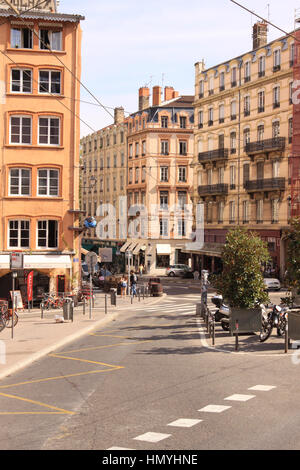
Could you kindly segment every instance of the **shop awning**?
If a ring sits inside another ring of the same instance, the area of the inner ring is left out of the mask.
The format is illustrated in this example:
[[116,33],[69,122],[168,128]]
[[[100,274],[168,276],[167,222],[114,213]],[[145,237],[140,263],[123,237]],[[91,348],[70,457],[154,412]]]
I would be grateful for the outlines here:
[[201,249],[193,249],[191,245],[191,248],[183,249],[182,252],[185,253],[204,255],[217,257],[221,257],[222,251],[224,244],[218,243],[204,243]]
[[68,269],[72,267],[71,256],[67,255],[24,255],[24,269],[50,269],[63,268]]
[[125,253],[130,245],[131,245],[132,241],[128,241],[120,248],[120,252]]
[[134,249],[133,250],[133,255],[138,255],[141,249],[141,248],[143,245],[142,243],[138,243]]
[[170,255],[171,253],[171,245],[169,244],[157,244],[156,246],[156,250],[158,255]]

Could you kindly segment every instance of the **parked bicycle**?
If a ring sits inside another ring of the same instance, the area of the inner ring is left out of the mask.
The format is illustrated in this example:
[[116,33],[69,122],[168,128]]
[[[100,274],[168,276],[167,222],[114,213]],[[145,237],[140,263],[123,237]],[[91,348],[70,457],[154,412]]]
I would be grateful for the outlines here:
[[55,309],[63,308],[64,300],[62,297],[58,297],[52,294],[43,294],[43,300],[41,304],[41,308],[48,310],[52,308]]
[[18,322],[19,318],[18,314],[15,308],[14,313],[14,324],[13,322],[13,318],[12,309],[8,309],[8,302],[4,303],[0,303],[0,332],[5,328],[12,328],[12,325],[16,326]]

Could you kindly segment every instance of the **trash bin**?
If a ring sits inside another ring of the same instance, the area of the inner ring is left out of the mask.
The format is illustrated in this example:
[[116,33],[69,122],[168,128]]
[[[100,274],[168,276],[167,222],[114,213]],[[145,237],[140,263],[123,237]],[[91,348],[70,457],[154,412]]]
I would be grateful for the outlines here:
[[112,288],[110,289],[111,301],[111,305],[112,305],[116,306],[117,304],[117,290],[116,288]]
[[71,320],[73,323],[73,317],[74,303],[72,299],[70,298],[66,298],[63,305],[63,316],[65,321]]

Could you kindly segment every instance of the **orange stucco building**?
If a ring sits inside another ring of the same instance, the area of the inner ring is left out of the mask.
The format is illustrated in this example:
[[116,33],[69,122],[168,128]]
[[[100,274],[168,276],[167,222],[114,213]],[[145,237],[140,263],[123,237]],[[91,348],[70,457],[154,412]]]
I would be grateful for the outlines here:
[[81,33],[80,22],[84,17],[57,13],[56,1],[46,2],[46,7],[32,8],[33,1],[13,2],[22,15],[0,4],[0,98],[1,102],[0,125],[1,159],[0,168],[0,297],[6,297],[11,284],[10,265],[10,252],[21,251],[24,255],[24,269],[18,272],[17,286],[24,294],[26,287],[26,273],[34,270],[34,291],[69,291],[78,286],[80,269],[79,189],[79,164],[80,130],[79,111],[81,60]]

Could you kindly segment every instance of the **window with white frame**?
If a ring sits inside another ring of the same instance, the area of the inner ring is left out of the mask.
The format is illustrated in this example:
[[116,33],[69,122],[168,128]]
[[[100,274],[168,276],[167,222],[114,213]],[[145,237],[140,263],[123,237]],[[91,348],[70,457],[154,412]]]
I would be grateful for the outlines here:
[[45,50],[51,49],[52,50],[57,51],[61,51],[62,49],[62,32],[61,30],[41,29],[40,30],[40,49]]
[[201,99],[204,95],[204,81],[202,78],[199,83],[199,96]]
[[16,115],[10,117],[10,144],[18,144],[23,145],[21,144],[29,145],[31,144],[32,122],[32,118],[27,116],[14,116]]
[[177,233],[179,237],[183,237],[186,236],[186,232],[185,221],[184,219],[178,219],[177,224]]
[[167,237],[168,235],[168,229],[169,223],[168,219],[160,219],[160,236],[163,236]]
[[271,200],[271,207],[272,219],[272,223],[278,223],[279,219],[279,199],[277,198]]
[[236,153],[237,145],[236,147],[237,140],[237,136],[236,131],[232,131],[230,134],[230,153],[232,154]]
[[179,154],[182,155],[187,155],[187,142],[185,141],[179,141]]
[[224,203],[225,202],[221,201],[219,202],[218,203],[217,209],[218,213],[218,223],[223,223],[224,215]]
[[245,117],[250,115],[250,96],[248,95],[244,97],[244,115]]
[[278,160],[274,160],[272,163],[272,177],[274,178],[278,178],[279,176],[279,168],[280,164]]
[[11,168],[9,174],[9,196],[30,196],[31,192],[31,170],[22,168]]
[[161,154],[164,155],[168,155],[169,153],[169,141],[165,140],[162,140],[161,143]]
[[30,248],[30,221],[26,220],[10,220],[8,224],[8,248]]
[[142,179],[142,182],[145,182],[146,178],[146,166],[142,166],[142,171],[141,175]]
[[178,169],[178,181],[181,182],[186,182],[187,180],[187,167],[185,166],[179,166]]
[[212,125],[213,123],[213,109],[211,106],[208,110],[208,125]]
[[260,91],[258,94],[258,112],[264,112],[265,102],[265,95],[264,91]]
[[32,49],[33,47],[33,39],[32,41],[33,35],[31,29],[25,27],[23,28],[21,28],[15,27],[11,28],[11,47],[14,48]]
[[237,67],[232,67],[231,72],[231,86],[233,87],[237,85]]
[[274,71],[278,70],[280,69],[281,61],[281,51],[280,49],[276,49],[273,53],[273,67]]
[[261,199],[256,201],[256,215],[257,223],[262,223],[263,221],[263,199]]
[[265,56],[260,56],[258,60],[258,73],[259,77],[263,77],[265,74]]
[[60,71],[50,70],[40,70],[39,73],[39,93],[61,94],[61,73]]
[[219,107],[219,123],[223,123],[225,118],[225,109],[224,104],[220,104]]
[[213,171],[211,168],[207,170],[207,183],[208,185],[212,185],[213,175]]
[[224,167],[219,167],[218,170],[218,184],[224,184]]
[[214,78],[212,75],[209,79],[209,93],[210,95],[214,93]]
[[203,121],[204,123],[203,114],[203,110],[200,110],[198,114],[198,128],[203,128]]
[[141,168],[137,167],[135,169],[135,183],[138,183],[140,178],[140,169]]
[[273,107],[275,108],[280,107],[280,86],[275,86],[273,89]]
[[274,121],[272,124],[272,138],[276,138],[279,137],[280,133],[280,122],[278,121]]
[[232,120],[236,119],[237,109],[237,105],[236,100],[233,100],[231,103],[231,120]]
[[38,169],[38,187],[37,192],[38,196],[42,196],[57,197],[59,196],[59,176],[60,172],[56,169],[43,169]]
[[160,181],[163,182],[168,182],[169,176],[168,177],[169,172],[169,168],[167,166],[164,166],[160,167]]
[[235,189],[236,181],[236,167],[235,165],[231,165],[230,168],[230,189]]
[[248,223],[249,221],[249,202],[247,201],[243,201],[243,223]]
[[54,220],[39,220],[37,227],[37,247],[47,249],[53,249],[58,247],[58,221]]
[[251,62],[249,61],[247,61],[244,66],[244,76],[245,82],[246,82],[250,81],[251,77]]
[[219,85],[220,91],[223,91],[225,88],[225,73],[223,70],[221,73],[220,71],[219,81]]
[[166,210],[168,209],[169,199],[169,193],[166,191],[161,191],[160,194],[160,209]]
[[185,210],[184,209],[185,204],[187,204],[187,192],[185,191],[179,191],[178,194],[178,205],[181,210]]
[[32,93],[32,70],[28,69],[20,69],[15,68],[11,69],[11,92],[14,93]]
[[46,117],[42,116],[44,117],[39,117],[39,145],[51,145],[56,146],[60,145],[60,118],[54,117]]

